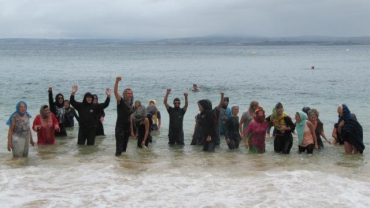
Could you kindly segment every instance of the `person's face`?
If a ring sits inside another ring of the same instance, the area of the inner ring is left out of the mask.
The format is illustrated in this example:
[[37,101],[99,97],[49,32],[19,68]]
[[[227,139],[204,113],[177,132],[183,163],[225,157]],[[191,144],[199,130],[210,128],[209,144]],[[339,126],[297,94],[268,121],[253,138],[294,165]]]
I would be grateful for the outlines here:
[[193,89],[196,90],[199,88],[195,85],[193,85]]
[[92,97],[86,97],[86,102],[90,104],[91,102],[92,104]]
[[125,94],[124,95],[125,99],[130,100],[131,100],[133,95],[133,91],[131,90],[126,90]]
[[339,105],[337,111],[340,116],[342,116],[343,112],[342,106],[341,108]]
[[223,103],[226,107],[227,106],[229,102],[226,100],[225,99]]
[[296,113],[295,116],[296,122],[300,122],[301,120],[301,119],[298,113]]
[[69,108],[70,107],[70,103],[68,102],[64,102],[64,108]]
[[23,103],[21,103],[19,108],[21,113],[26,113],[27,110],[25,104]]
[[284,110],[283,107],[279,107],[277,110],[277,114],[280,115],[282,115]]
[[263,111],[259,111],[257,115],[260,117],[264,116],[264,112]]
[[317,116],[314,114],[313,113],[310,117],[310,121],[312,122],[316,122],[317,120]]
[[180,101],[174,101],[173,103],[175,107],[179,107],[181,103]]
[[95,105],[98,101],[98,98],[96,97],[93,98],[93,102]]
[[141,104],[140,102],[135,102],[135,107],[138,108],[142,105]]
[[232,113],[234,116],[238,114],[239,112],[239,108],[233,108],[232,111]]
[[43,114],[46,115],[50,114],[50,109],[48,108],[44,108],[43,110]]
[[203,106],[199,103],[198,104],[199,111],[203,111],[204,110]]
[[155,103],[154,102],[150,102],[150,105],[155,106]]
[[60,103],[60,104],[64,102],[63,96],[61,95],[60,95],[56,98],[58,99],[58,103]]

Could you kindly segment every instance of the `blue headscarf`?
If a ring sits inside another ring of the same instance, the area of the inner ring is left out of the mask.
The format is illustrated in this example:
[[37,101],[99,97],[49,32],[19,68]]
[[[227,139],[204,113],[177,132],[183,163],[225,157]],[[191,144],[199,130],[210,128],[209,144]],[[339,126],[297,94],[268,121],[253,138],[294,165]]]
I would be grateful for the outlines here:
[[296,129],[298,136],[298,140],[299,144],[302,144],[304,135],[304,130],[306,122],[308,118],[307,114],[306,113],[302,111],[299,111],[297,112],[301,120],[299,120],[301,121],[296,123]]
[[[12,117],[16,114],[20,115],[18,116],[22,116],[26,115],[29,118],[33,117],[27,112],[27,106],[26,102],[22,101],[19,101],[16,105],[16,111],[11,115],[6,123],[9,127],[10,126],[12,121]],[[22,103],[24,104],[26,108],[26,112],[24,113],[23,114],[20,110],[20,104]]]

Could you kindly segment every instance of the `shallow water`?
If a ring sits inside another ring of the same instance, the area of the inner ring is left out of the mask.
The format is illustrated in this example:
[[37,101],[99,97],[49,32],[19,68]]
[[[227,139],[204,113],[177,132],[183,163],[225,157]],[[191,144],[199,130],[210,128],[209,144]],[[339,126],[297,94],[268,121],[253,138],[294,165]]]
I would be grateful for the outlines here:
[[[230,97],[230,105],[239,105],[242,113],[251,100],[257,100],[269,113],[276,102],[281,101],[289,115],[305,106],[316,107],[320,112],[320,119],[324,122],[326,135],[331,139],[331,129],[337,118],[336,105],[346,103],[357,116],[364,129],[365,145],[369,144],[369,111],[365,104],[369,102],[368,96],[370,69],[370,46],[298,46],[258,47],[226,46],[50,46],[0,45],[0,68],[2,76],[0,95],[1,126],[0,161],[0,204],[4,207],[110,207],[114,206],[137,207],[316,207],[368,207],[370,203],[369,150],[365,149],[364,155],[345,155],[342,147],[325,145],[325,149],[310,155],[298,154],[296,140],[290,155],[281,155],[273,152],[273,139],[267,139],[267,152],[262,155],[249,154],[243,145],[236,151],[228,150],[224,140],[214,153],[203,153],[200,146],[189,146],[194,125],[194,117],[198,111],[196,101],[207,97],[215,106],[219,99],[219,92],[224,91],[226,96]],[[156,99],[163,116],[162,131],[154,136],[154,141],[148,149],[137,149],[135,140],[130,141],[127,152],[118,158],[114,156],[115,149],[114,130],[116,111],[114,99],[106,110],[105,137],[98,137],[94,147],[76,146],[77,129],[68,131],[68,138],[57,138],[57,145],[32,147],[28,158],[12,159],[11,153],[6,150],[7,127],[5,123],[18,100],[26,100],[31,114],[35,117],[41,104],[47,104],[47,88],[52,84],[55,93],[62,92],[68,99],[73,83],[80,86],[75,98],[80,101],[86,90],[98,94],[101,102],[105,99],[104,91],[106,87],[112,88],[117,75],[123,76],[123,81],[120,85],[120,91],[129,85],[134,91],[135,100],[141,100],[146,106],[150,99]],[[168,116],[162,103],[167,86],[173,89],[169,101],[178,96],[183,102],[183,92],[189,91],[189,106],[184,121],[186,146],[182,147],[167,146]],[[203,91],[196,93],[188,90],[195,82]],[[316,70],[310,69],[313,64]]]

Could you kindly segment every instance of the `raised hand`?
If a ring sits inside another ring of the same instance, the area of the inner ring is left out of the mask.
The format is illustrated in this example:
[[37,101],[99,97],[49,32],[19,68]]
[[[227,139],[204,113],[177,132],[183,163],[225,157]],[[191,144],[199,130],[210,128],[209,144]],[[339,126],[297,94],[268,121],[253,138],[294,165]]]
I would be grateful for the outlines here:
[[77,85],[73,85],[72,88],[72,94],[76,93],[78,89],[78,86]]
[[122,79],[122,77],[121,76],[117,76],[116,78],[116,82],[120,82]]
[[170,94],[171,90],[171,88],[167,88],[166,94]]
[[110,88],[106,88],[106,95],[109,96],[111,95],[111,91]]

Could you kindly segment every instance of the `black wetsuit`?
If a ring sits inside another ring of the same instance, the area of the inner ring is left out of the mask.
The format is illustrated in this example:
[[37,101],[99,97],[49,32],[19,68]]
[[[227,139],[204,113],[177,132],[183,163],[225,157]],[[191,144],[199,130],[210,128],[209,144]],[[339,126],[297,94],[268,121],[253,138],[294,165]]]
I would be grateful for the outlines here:
[[201,126],[199,124],[201,118],[201,114],[199,114],[195,117],[196,123],[194,131],[192,140],[191,145],[203,145],[204,141],[203,140],[203,134]]
[[169,107],[167,110],[169,114],[169,131],[168,136],[169,140],[169,144],[175,144],[184,145],[184,140],[183,123],[183,119],[186,112],[183,108],[177,108]]
[[100,119],[101,117],[105,117],[105,113],[103,109],[102,111],[98,113],[98,119],[96,131],[96,136],[103,136],[105,135],[104,131],[104,127],[102,121]]
[[[294,132],[295,128],[295,126],[290,117],[289,116],[285,116],[284,119],[286,126],[291,128],[291,130],[287,130],[283,132],[283,133],[275,128],[274,129],[273,135],[275,136],[274,139],[274,151],[278,153],[287,154],[289,154],[292,146],[293,144],[293,139],[292,132]],[[267,122],[270,122],[270,125],[273,125],[271,121],[271,116],[269,116],[266,118]]]
[[102,111],[104,109],[109,106],[110,99],[111,98],[107,97],[104,103],[95,104],[86,102],[86,93],[84,97],[82,104],[81,102],[76,102],[74,96],[75,95],[71,95],[70,100],[71,105],[78,111],[79,115],[79,123],[78,144],[83,146],[86,142],[87,139],[87,145],[94,145],[95,141],[95,137],[97,124],[100,117],[98,117],[98,113]]
[[[142,143],[144,139],[146,130],[145,129],[145,125],[142,121],[141,123],[137,125],[138,131],[138,137],[137,146],[140,148],[142,148]],[[148,137],[145,143],[145,147],[146,145],[148,148],[148,144],[152,142],[151,135],[150,137],[150,132],[148,132]],[[150,124],[149,125],[150,127]]]
[[78,122],[78,118],[79,118],[74,108],[70,107],[67,111],[67,108],[65,112],[64,122],[63,122],[65,127],[74,127],[74,116]]
[[[64,123],[65,117],[64,98],[64,96],[60,93],[58,93],[55,97],[55,103],[53,99],[53,94],[51,90],[49,90],[48,93],[49,103],[50,111],[54,114],[58,121],[60,130],[59,132],[55,131],[55,136],[65,136],[67,135]],[[58,101],[58,97],[61,96],[63,97],[63,100],[60,104]]]
[[131,123],[130,117],[133,112],[134,112],[132,104],[130,102],[126,101],[122,98],[121,99],[118,105],[118,102],[117,105],[117,117],[115,130],[116,148],[116,156],[118,156],[122,154],[122,152],[126,152],[128,140],[130,136],[131,131],[130,128],[130,121]]
[[224,126],[225,134],[225,139],[230,139],[230,141],[228,145],[229,149],[239,148],[240,139],[239,124],[239,120],[238,116],[234,117],[230,116],[226,121],[226,122]]

